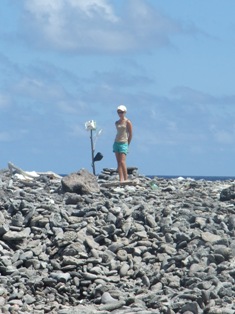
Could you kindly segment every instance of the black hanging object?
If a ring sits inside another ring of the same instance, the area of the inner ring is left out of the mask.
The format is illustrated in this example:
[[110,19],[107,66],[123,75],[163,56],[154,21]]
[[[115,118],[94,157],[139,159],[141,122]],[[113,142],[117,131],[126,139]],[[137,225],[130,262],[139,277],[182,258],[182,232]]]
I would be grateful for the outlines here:
[[93,160],[94,162],[102,160],[103,156],[99,151],[95,156]]

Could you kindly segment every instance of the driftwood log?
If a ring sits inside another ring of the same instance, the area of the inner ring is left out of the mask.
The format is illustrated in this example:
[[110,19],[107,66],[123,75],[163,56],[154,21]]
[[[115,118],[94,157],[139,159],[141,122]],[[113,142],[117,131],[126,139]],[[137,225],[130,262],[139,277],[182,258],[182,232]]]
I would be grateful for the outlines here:
[[123,182],[118,181],[114,181],[102,183],[99,185],[102,187],[111,187],[126,186],[126,185],[135,186],[139,184],[140,183],[138,177],[137,179],[122,181]]
[[[35,172],[33,175],[31,172],[29,172],[25,171],[18,167],[13,164],[14,163],[8,162],[8,166],[11,175],[15,174],[15,173],[23,175],[25,177],[29,178],[34,179],[40,176],[50,176],[52,178],[59,179],[63,178],[61,176],[53,172],[49,171],[47,172]],[[36,177],[35,174],[36,173]]]

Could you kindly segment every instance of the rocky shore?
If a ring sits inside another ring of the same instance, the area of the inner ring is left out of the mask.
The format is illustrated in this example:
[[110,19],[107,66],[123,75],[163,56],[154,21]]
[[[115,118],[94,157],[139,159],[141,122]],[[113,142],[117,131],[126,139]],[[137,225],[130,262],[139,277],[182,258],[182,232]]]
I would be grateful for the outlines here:
[[52,173],[29,175],[11,167],[0,171],[0,313],[69,314],[136,314],[231,314],[235,313],[235,224],[234,181],[196,181],[189,179],[152,179],[139,175],[136,168],[129,168],[129,181],[122,184],[117,182],[117,172],[113,169],[104,169],[98,178],[83,169],[63,178]]

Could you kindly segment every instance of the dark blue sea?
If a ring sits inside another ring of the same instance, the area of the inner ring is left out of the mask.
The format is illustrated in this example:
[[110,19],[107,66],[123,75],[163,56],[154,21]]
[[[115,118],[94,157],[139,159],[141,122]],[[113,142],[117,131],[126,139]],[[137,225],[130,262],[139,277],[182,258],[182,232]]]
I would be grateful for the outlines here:
[[[185,175],[145,175],[145,176],[150,178],[153,179],[157,177],[157,178],[168,179],[175,179],[180,178],[197,180],[214,181],[220,181],[235,180],[235,176],[203,176]],[[62,176],[66,176],[68,174],[59,174]],[[97,175],[99,175],[98,173]]]
[[151,178],[152,179],[156,177],[158,178],[169,179],[173,179],[180,178],[198,180],[215,181],[220,181],[235,180],[235,176],[200,176],[186,175],[188,176],[181,175],[171,175],[146,175],[146,176]]

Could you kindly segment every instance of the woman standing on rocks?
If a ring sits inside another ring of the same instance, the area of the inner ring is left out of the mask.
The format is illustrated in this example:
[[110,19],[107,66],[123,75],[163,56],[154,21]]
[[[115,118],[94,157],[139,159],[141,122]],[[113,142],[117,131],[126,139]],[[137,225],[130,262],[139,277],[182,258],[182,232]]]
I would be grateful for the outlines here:
[[126,111],[127,113],[127,109],[124,105],[120,105],[117,109],[117,112],[119,116],[119,120],[116,121],[115,124],[117,131],[117,132],[113,146],[113,151],[115,154],[117,162],[119,178],[120,182],[127,180],[128,176],[127,173],[126,160],[126,156],[128,152],[128,146],[130,145],[132,138],[132,124],[130,120],[125,117]]

